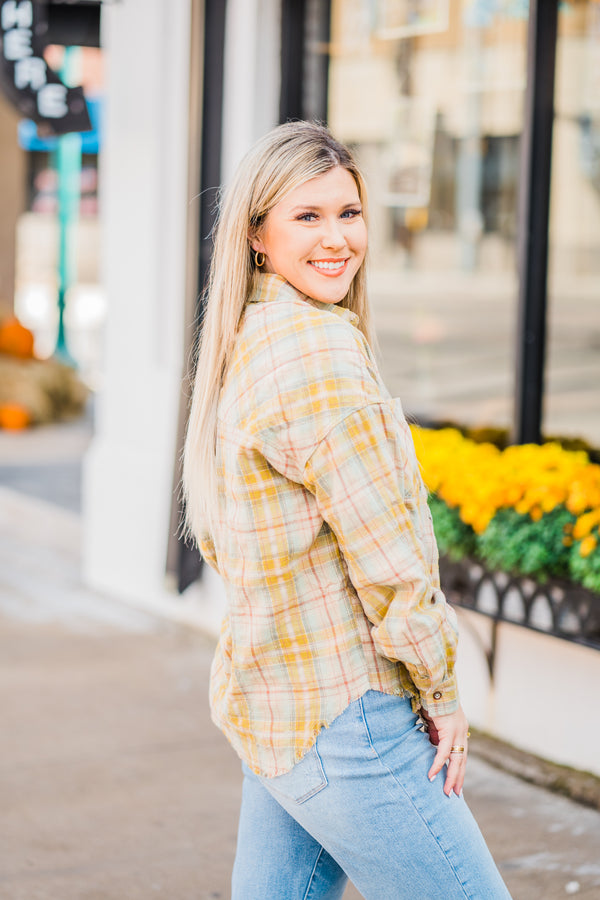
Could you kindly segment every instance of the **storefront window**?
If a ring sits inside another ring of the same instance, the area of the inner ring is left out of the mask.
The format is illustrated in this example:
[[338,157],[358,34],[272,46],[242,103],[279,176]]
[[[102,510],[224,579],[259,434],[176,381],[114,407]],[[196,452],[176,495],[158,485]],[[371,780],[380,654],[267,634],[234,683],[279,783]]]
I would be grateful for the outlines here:
[[600,447],[600,3],[589,1],[570,5],[562,4],[559,15],[551,190],[549,288],[549,354],[544,429],[547,433],[580,436]]
[[374,308],[384,377],[393,394],[400,396],[408,413],[424,421],[454,421],[475,425],[511,426],[513,414],[516,298],[517,294],[516,232],[520,134],[522,130],[526,71],[527,3],[514,0],[488,4],[479,0],[432,0],[410,3],[363,0],[332,0],[331,13],[328,120],[334,134],[354,147],[370,187],[371,251],[370,293]]

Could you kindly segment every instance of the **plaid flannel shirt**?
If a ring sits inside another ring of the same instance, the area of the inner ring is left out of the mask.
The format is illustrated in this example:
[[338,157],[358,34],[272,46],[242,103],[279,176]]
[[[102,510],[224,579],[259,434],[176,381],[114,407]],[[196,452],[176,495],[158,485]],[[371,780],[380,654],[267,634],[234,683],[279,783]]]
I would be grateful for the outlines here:
[[456,618],[439,587],[437,547],[409,428],[398,400],[392,399],[381,379],[367,341],[356,326],[358,316],[344,308],[315,301],[297,292],[281,276],[265,274],[247,305],[219,400],[216,455],[219,486],[219,521],[214,534],[200,536],[202,554],[224,579],[229,602],[211,672],[210,696],[213,719],[251,769],[269,777],[287,772],[313,744],[320,730],[369,689],[411,697],[415,711],[420,705],[436,715],[454,711],[458,705],[454,668],[457,637]]

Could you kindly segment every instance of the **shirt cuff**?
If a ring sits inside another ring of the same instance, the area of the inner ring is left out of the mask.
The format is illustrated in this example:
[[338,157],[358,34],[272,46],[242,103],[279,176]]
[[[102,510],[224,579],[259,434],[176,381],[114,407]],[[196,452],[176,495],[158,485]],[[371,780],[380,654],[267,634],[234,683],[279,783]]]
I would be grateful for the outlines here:
[[438,716],[451,714],[459,709],[459,703],[458,690],[455,676],[453,676],[443,684],[430,691],[425,693],[421,693],[420,700],[421,705],[430,716]]

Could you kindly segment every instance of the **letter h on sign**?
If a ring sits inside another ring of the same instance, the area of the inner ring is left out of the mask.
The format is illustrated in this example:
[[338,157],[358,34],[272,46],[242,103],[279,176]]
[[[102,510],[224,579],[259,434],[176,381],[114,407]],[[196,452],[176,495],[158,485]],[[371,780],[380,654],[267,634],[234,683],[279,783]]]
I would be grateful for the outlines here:
[[9,61],[16,61],[33,55],[32,41],[33,7],[31,0],[23,0],[19,3],[14,0],[8,0],[2,5],[1,18],[2,30],[4,32],[3,45],[4,58]]
[[33,24],[33,5],[31,0],[21,0],[21,3],[16,0],[6,0],[2,7],[1,20],[2,30],[5,32],[15,28],[22,29],[31,29]]

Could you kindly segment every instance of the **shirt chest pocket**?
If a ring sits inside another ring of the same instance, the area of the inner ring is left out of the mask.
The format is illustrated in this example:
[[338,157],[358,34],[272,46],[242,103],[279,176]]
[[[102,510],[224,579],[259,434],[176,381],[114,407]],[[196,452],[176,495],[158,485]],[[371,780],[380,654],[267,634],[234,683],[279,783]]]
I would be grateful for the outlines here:
[[398,463],[402,468],[404,495],[408,503],[418,507],[422,497],[426,492],[421,477],[411,432],[403,411],[400,398],[393,398],[391,402],[397,429],[398,449],[397,447]]

